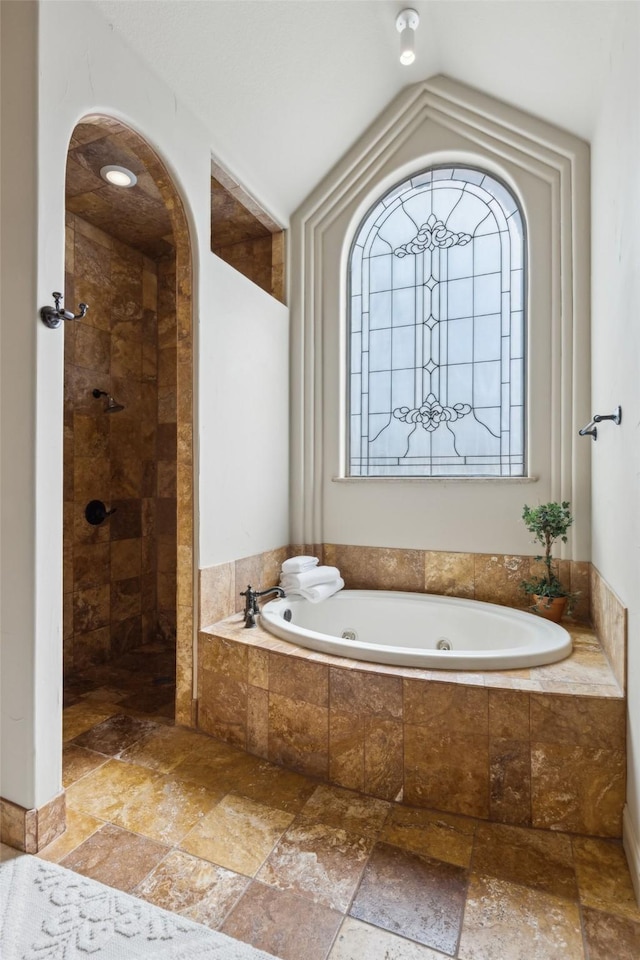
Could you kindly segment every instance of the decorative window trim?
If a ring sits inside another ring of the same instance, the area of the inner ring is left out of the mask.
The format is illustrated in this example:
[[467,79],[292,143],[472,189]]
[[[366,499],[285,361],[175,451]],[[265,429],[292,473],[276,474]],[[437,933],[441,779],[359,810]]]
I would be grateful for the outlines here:
[[[325,356],[327,333],[323,325],[326,292],[323,288],[325,241],[335,223],[350,210],[353,231],[376,195],[426,163],[465,161],[463,156],[436,155],[426,146],[420,161],[402,149],[426,121],[476,146],[484,167],[491,172],[491,156],[499,178],[505,162],[519,168],[543,183],[551,195],[551,281],[549,390],[553,416],[539,428],[548,446],[550,466],[548,492],[550,498],[570,500],[578,521],[570,548],[572,555],[581,558],[590,555],[590,450],[577,439],[577,430],[590,409],[589,281],[589,145],[566,132],[441,75],[404,90],[295,213],[292,222],[291,375],[292,379],[291,468],[292,534],[294,542],[322,542],[326,531],[324,515],[327,483],[337,474],[329,469],[324,420],[327,409],[335,410],[335,397],[324,397],[324,367],[335,359]],[[449,478],[446,485],[486,482]],[[350,478],[349,483],[371,484],[372,478]],[[350,232],[341,268],[344,281]],[[358,209],[353,210],[354,196],[363,197]],[[422,479],[422,484],[443,483],[439,480]],[[343,425],[339,446],[345,450]],[[344,459],[337,470],[344,477]]]

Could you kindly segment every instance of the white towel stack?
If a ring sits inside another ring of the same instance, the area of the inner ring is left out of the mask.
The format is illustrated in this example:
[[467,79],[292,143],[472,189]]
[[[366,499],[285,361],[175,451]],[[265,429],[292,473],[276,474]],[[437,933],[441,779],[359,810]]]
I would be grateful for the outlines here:
[[288,596],[299,596],[313,603],[317,603],[331,596],[344,587],[344,581],[341,577],[338,568],[330,566],[320,566],[318,557],[300,556],[284,561],[281,572],[280,585]]

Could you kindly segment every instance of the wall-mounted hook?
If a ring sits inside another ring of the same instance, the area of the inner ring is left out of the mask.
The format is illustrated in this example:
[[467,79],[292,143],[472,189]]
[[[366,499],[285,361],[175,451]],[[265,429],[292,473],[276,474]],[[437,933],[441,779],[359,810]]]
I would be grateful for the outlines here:
[[618,405],[613,414],[605,415],[594,415],[589,423],[583,428],[579,430],[579,436],[591,436],[595,442],[597,439],[597,428],[596,424],[608,420],[612,421],[617,425],[621,424],[622,413],[620,404]]
[[58,292],[53,292],[55,307],[45,306],[40,309],[40,316],[43,323],[49,328],[54,329],[58,328],[61,324],[63,320],[74,320],[83,318],[86,314],[89,306],[85,303],[79,303],[79,313],[74,315],[71,311],[68,311],[60,307],[60,302],[63,298],[62,294]]

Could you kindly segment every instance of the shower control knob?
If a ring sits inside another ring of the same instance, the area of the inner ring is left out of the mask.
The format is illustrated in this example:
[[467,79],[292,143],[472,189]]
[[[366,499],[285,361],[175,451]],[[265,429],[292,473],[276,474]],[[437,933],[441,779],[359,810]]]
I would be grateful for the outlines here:
[[92,500],[87,505],[85,509],[85,517],[88,523],[92,525],[99,525],[103,523],[106,518],[115,513],[117,508],[113,508],[107,511],[106,505],[101,500]]

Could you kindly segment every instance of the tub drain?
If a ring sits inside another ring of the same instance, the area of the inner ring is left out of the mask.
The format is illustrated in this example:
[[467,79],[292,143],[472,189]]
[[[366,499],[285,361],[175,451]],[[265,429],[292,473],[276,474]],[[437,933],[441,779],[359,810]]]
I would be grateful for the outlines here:
[[443,637],[438,640],[436,645],[436,649],[441,650],[451,650],[451,644],[448,639]]
[[357,634],[355,630],[349,629],[345,629],[342,634],[342,639],[353,641],[357,640]]

